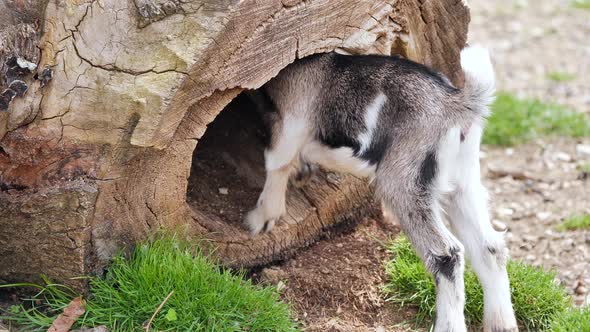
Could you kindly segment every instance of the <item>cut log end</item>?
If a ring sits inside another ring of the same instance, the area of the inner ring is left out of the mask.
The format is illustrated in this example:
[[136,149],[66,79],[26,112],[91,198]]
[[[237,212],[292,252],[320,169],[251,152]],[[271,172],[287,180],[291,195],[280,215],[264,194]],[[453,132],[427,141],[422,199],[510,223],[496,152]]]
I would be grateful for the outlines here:
[[[469,13],[463,2],[451,0],[409,1],[337,0],[297,1],[282,0],[201,2],[185,1],[160,2],[134,0],[135,6],[116,0],[93,1],[75,6],[28,0],[21,3],[44,7],[42,20],[0,23],[0,44],[11,46],[0,52],[0,61],[31,52],[24,60],[36,62],[36,69],[24,75],[5,75],[17,66],[0,63],[0,94],[7,90],[0,112],[0,279],[7,281],[28,281],[43,273],[55,280],[72,284],[70,277],[99,273],[121,248],[130,248],[158,228],[185,228],[192,239],[207,239],[224,265],[246,268],[282,259],[334,230],[349,227],[363,217],[378,214],[365,180],[321,171],[303,188],[290,187],[287,194],[287,214],[271,233],[251,237],[242,222],[245,213],[254,206],[264,182],[264,130],[251,105],[240,93],[247,88],[259,88],[295,59],[320,52],[337,51],[354,54],[399,54],[434,67],[460,86],[462,78],[458,54],[465,43]],[[19,39],[21,22],[31,26],[30,35],[39,38],[38,43]],[[6,7],[11,1],[0,0],[0,9]]]

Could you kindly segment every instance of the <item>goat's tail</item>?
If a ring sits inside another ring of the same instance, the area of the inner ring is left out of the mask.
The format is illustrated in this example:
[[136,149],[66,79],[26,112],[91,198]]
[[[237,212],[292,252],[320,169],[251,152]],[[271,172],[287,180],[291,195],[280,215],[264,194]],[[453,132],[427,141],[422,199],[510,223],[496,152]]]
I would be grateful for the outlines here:
[[480,114],[485,117],[490,114],[489,105],[494,101],[495,83],[495,76],[488,50],[482,47],[476,46],[469,46],[462,50],[460,55],[461,63],[465,78],[465,85],[463,91],[463,100],[467,108]]

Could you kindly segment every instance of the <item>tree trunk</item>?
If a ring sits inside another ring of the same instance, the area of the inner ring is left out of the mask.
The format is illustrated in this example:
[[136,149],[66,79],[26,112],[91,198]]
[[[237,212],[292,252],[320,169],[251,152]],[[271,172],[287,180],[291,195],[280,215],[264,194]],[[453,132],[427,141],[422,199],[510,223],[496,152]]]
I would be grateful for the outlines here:
[[253,207],[264,182],[262,143],[266,136],[249,100],[239,95],[245,89],[258,88],[296,59],[320,52],[399,54],[443,71],[458,86],[462,80],[458,54],[465,43],[469,12],[460,0],[217,0],[191,1],[169,0],[101,0],[65,1],[0,0],[0,59],[2,63],[0,113],[0,279],[7,281],[35,279],[40,272],[59,280],[100,271],[113,254],[159,228],[180,228],[193,238],[210,239],[221,261],[230,266],[254,266],[277,260],[314,241],[332,229],[346,225],[375,212],[366,182],[342,174],[320,173],[304,189],[289,188],[287,215],[272,233],[251,238],[240,222],[245,212]]

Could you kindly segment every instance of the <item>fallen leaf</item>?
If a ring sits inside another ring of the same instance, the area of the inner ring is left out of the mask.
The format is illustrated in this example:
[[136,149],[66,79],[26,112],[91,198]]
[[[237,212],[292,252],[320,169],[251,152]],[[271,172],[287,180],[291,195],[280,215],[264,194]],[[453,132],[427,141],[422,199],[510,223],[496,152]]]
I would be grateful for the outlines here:
[[54,320],[52,324],[46,332],[68,332],[73,325],[76,321],[85,311],[85,302],[81,297],[77,297],[71,301],[61,314]]

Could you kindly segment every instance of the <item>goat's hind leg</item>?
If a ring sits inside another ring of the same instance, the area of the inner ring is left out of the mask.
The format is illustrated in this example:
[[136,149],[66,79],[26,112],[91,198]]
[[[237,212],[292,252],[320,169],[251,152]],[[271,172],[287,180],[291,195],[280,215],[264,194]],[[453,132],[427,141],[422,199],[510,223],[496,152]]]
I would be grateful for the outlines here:
[[511,302],[509,281],[506,269],[507,251],[502,234],[494,230],[490,222],[487,192],[480,180],[479,149],[479,144],[482,128],[477,122],[470,129],[461,145],[456,159],[452,168],[456,172],[451,180],[456,184],[456,188],[447,195],[445,207],[453,231],[465,246],[466,254],[483,287],[484,293],[484,332],[505,332],[518,330]]
[[[435,199],[431,195],[415,194],[417,193],[406,194],[398,192],[394,193],[384,193],[379,182],[381,176],[377,175],[377,180],[381,198],[385,201],[383,205],[398,217],[402,229],[411,242],[428,269],[433,275],[436,282],[436,313],[435,332],[462,332],[466,331],[464,316],[464,269],[463,246],[448,230],[441,219],[441,210]],[[385,187],[397,190],[404,187],[394,184],[385,184]],[[383,177],[387,180],[393,177]]]

